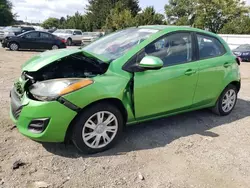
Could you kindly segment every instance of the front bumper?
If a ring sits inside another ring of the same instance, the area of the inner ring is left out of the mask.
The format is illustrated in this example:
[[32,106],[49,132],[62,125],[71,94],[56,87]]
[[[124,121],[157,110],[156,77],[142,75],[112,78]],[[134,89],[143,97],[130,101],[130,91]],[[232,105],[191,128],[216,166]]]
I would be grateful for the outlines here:
[[240,57],[242,62],[249,62],[250,60],[250,56],[237,56]]
[[[11,92],[11,96],[10,116],[13,121],[16,125],[19,131],[24,135],[34,140],[44,142],[63,142],[65,138],[68,127],[71,122],[77,113],[57,101],[49,101],[47,102],[31,100],[25,93],[21,99],[18,95],[14,89]],[[30,129],[29,125],[42,119],[45,119],[49,120],[46,125],[45,129],[40,133],[36,133]]]
[[3,48],[4,48],[8,47],[8,43],[7,43],[6,39],[3,39],[1,42]]

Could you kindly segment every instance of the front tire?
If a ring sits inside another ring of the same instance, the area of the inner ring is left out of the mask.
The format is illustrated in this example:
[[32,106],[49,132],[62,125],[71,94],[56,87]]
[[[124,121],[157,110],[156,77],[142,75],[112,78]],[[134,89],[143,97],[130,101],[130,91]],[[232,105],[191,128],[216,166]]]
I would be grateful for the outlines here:
[[70,38],[68,38],[66,42],[67,46],[71,46],[72,44],[72,39]]
[[237,96],[238,92],[237,87],[231,84],[227,86],[222,93],[216,103],[216,106],[212,109],[214,113],[221,116],[225,116],[230,114],[234,108],[237,102]]
[[13,42],[12,41],[9,45],[9,49],[12,51],[18,51],[19,49],[19,45],[17,43]]
[[116,143],[120,136],[121,136],[124,124],[124,120],[120,110],[116,107],[107,103],[98,103],[84,110],[77,118],[74,125],[73,130],[72,140],[74,144],[78,149],[80,151],[87,154],[91,154],[101,152],[110,148]]

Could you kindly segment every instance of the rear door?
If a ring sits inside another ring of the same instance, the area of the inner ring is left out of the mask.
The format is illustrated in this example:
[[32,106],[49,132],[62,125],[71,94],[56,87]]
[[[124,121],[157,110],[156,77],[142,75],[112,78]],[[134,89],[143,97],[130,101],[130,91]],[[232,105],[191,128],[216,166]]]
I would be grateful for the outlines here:
[[202,34],[197,33],[197,41],[199,61],[198,60],[199,70],[199,77],[196,91],[194,99],[194,104],[201,106],[209,104],[218,98],[223,87],[223,82],[226,76],[229,71],[232,64],[232,57],[227,55],[226,56],[226,51],[224,47],[220,41],[216,38],[212,36],[208,35]]
[[159,115],[167,113],[171,113],[181,111],[189,108],[192,104],[198,78],[197,69],[197,63],[194,59],[194,52],[193,37],[192,33],[186,32],[182,32],[178,33],[173,33],[159,39],[145,48],[145,54],[138,56],[138,64],[144,56],[147,55],[159,57],[164,63],[164,67],[159,70],[150,70],[142,72],[136,72],[134,76],[134,101],[136,118],[138,119],[145,117],[149,117],[152,115]]
[[38,42],[41,50],[42,49],[51,49],[55,42],[53,36],[51,34],[43,32],[40,32],[40,36]]

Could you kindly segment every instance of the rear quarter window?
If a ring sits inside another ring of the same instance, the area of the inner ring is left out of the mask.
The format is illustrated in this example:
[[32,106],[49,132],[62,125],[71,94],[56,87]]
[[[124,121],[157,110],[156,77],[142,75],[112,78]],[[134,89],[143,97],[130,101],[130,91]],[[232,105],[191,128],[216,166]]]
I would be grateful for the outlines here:
[[204,59],[216,57],[224,55],[226,52],[224,45],[216,38],[215,37],[199,34],[197,34],[197,38],[198,44],[199,55],[200,59]]

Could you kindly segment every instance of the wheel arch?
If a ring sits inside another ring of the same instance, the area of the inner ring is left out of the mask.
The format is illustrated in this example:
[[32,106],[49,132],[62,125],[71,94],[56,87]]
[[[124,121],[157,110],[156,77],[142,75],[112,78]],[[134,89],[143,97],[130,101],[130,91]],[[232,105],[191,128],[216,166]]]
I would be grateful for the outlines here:
[[80,110],[71,122],[68,127],[65,136],[64,141],[66,142],[70,141],[72,133],[73,127],[77,119],[83,111],[84,111],[90,107],[99,103],[108,103],[112,104],[118,108],[122,114],[124,122],[125,122],[124,124],[125,126],[128,118],[128,113],[123,103],[120,99],[114,98],[104,98],[106,99],[101,99],[93,102],[89,104]]
[[233,85],[237,88],[238,92],[240,91],[241,87],[241,81],[233,81],[229,83],[226,87],[229,85]]
[[8,48],[10,48],[10,44],[14,43],[18,45],[19,49],[21,47],[19,42],[15,41],[10,41],[8,44]]

